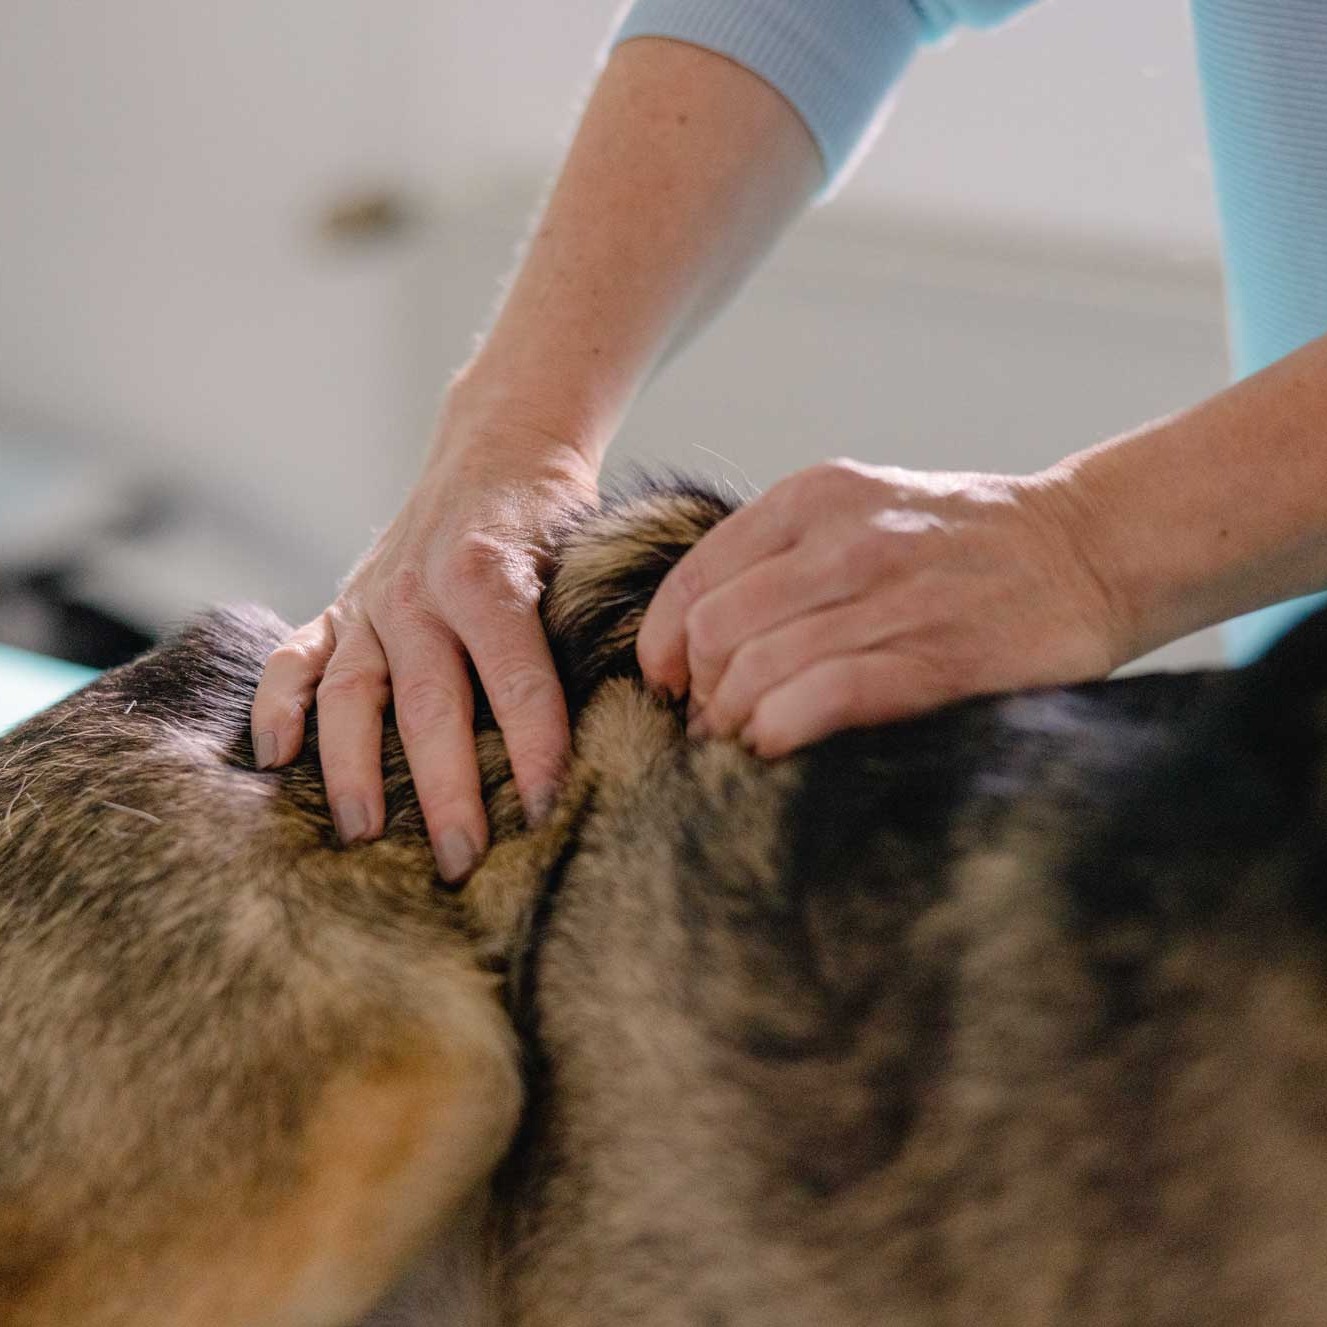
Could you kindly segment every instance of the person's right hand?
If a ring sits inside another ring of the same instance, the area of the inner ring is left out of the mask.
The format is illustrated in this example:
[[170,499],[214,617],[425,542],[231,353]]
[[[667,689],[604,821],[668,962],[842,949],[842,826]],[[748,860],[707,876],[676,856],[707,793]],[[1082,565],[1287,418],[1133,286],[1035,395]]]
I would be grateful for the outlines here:
[[401,511],[345,581],[335,602],[270,655],[253,703],[251,719],[255,754],[260,769],[289,763],[302,747],[305,713],[317,699],[321,760],[331,811],[343,842],[380,836],[385,817],[381,761],[382,715],[390,700],[441,873],[450,882],[466,876],[488,842],[473,732],[473,694],[465,661],[472,659],[504,735],[527,818],[540,820],[556,792],[570,744],[566,706],[538,613],[549,531],[568,511],[596,501],[596,466],[574,447],[526,421],[500,420],[491,414],[479,425],[445,409],[440,435],[425,471]]

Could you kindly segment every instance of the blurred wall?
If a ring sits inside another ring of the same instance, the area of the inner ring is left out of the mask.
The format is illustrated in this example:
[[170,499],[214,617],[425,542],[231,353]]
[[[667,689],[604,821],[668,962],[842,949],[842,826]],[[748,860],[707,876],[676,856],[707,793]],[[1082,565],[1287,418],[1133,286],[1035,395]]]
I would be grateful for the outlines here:
[[[446,376],[468,353],[575,115],[616,6],[606,0],[292,0],[204,6],[169,0],[4,0],[0,23],[0,418],[58,426],[130,465],[181,476],[297,541],[303,553],[265,578],[234,571],[234,591],[271,599],[292,616],[314,610],[411,481]],[[836,201],[805,221],[732,311],[646,394],[624,432],[620,456],[663,456],[761,483],[827,453],[917,465],[1025,469],[1213,390],[1225,374],[1214,239],[1185,5],[1171,0],[1057,0],[995,33],[971,33],[918,59],[873,153]],[[322,225],[330,206],[376,191],[402,201],[411,222],[370,242],[333,242]]]
[[[905,78],[886,131],[840,196],[839,207],[909,211],[946,219],[979,219],[986,225],[1156,248],[1178,260],[1212,257],[1215,251],[1209,180],[1186,0],[1041,0],[995,31],[962,30],[941,47],[924,49]],[[422,97],[414,117],[422,145],[464,181],[546,170],[567,136],[570,103],[588,86],[587,55],[602,44],[616,0],[565,0],[555,5],[463,0],[424,7],[429,34],[420,45]]]

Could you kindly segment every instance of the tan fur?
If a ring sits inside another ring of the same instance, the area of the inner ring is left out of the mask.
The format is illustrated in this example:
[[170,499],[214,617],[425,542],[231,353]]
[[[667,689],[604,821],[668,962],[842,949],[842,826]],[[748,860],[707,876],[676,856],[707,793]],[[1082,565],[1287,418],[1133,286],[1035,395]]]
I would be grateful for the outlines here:
[[0,741],[0,1322],[7,1327],[608,1327],[1060,1327],[1306,1327],[1327,1320],[1327,1019],[1321,869],[1320,659],[1289,659],[1313,697],[1274,677],[1155,679],[982,701],[897,728],[845,735],[772,765],[727,742],[687,743],[679,709],[647,694],[634,668],[633,637],[654,585],[725,509],[704,493],[657,490],[565,531],[542,609],[571,703],[575,750],[560,799],[543,825],[527,827],[501,739],[481,695],[475,735],[493,845],[464,890],[442,888],[393,722],[386,723],[387,833],[379,843],[339,846],[318,777],[316,724],[298,765],[276,774],[254,771],[246,727],[253,682],[283,625],[253,614],[212,619]]
[[[251,1323],[255,1327],[351,1322],[374,1302],[412,1256],[466,1205],[504,1152],[520,1110],[515,1040],[501,1006],[499,980],[481,968],[481,956],[507,947],[481,926],[467,938],[461,905],[439,898],[427,841],[397,838],[342,851],[268,779],[231,770],[202,734],[149,723],[116,737],[117,757],[99,767],[79,734],[99,732],[96,697],[90,695],[9,746],[4,762],[16,801],[6,829],[9,870],[45,871],[69,852],[112,907],[119,873],[141,917],[107,931],[95,913],[70,912],[56,927],[32,929],[0,900],[5,1008],[14,1043],[0,1077],[19,1141],[0,1161],[0,1205],[9,1234],[0,1268],[0,1321],[22,1327]],[[121,955],[98,971],[86,961],[104,942]],[[164,871],[183,888],[178,894],[150,882]],[[43,1082],[49,1095],[23,1108],[24,1095]],[[38,1110],[51,1116],[43,1132],[34,1131]]]
[[[489,1314],[482,1187],[515,1130],[521,1099],[515,1038],[502,1008],[502,972],[518,957],[544,882],[574,838],[601,778],[579,757],[558,807],[542,829],[528,834],[500,735],[482,715],[476,742],[495,847],[462,895],[442,893],[394,726],[387,730],[388,829],[382,841],[342,849],[335,840],[318,773],[315,729],[297,766],[271,775],[252,771],[245,731],[254,668],[279,627],[237,618],[101,680],[0,743],[0,1221],[0,1321],[26,1327],[244,1323],[258,1327],[351,1322],[425,1246],[431,1251],[421,1280],[476,1323]],[[713,503],[675,505],[660,495],[566,548],[592,574],[621,566],[631,532],[649,526],[633,557],[655,537],[692,541],[718,514]],[[565,575],[549,595],[548,614],[584,631],[601,603],[581,576]]]
[[79,1323],[94,1327],[224,1327],[237,1322],[259,1327],[297,1327],[314,1322],[347,1322],[366,1311],[430,1237],[449,1224],[500,1156],[509,1138],[519,1093],[502,1028],[476,1029],[490,1044],[436,1046],[403,1044],[398,1057],[328,1083],[304,1133],[293,1190],[268,1199],[240,1189],[207,1193],[195,1208],[176,1207],[170,1228],[115,1235],[63,1258],[52,1275],[12,1304],[4,1321],[18,1327]]

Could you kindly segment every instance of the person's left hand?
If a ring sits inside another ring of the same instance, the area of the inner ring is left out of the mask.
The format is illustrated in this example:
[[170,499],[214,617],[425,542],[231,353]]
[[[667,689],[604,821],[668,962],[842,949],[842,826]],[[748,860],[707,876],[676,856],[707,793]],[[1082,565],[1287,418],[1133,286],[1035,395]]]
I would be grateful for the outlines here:
[[1072,503],[1055,477],[913,472],[834,460],[792,475],[712,530],[672,569],[658,590],[638,633],[638,658],[647,683],[678,698],[690,691],[691,736],[738,736],[763,757],[776,757],[844,728],[891,721],[975,694],[1101,678],[1124,659],[1126,626],[1107,586],[1075,538]]

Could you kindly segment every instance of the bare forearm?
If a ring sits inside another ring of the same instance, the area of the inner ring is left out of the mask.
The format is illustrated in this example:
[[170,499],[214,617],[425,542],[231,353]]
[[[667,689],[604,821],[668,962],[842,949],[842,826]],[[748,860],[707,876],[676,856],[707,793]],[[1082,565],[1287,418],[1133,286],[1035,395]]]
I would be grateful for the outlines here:
[[1072,520],[1117,609],[1128,658],[1208,624],[1327,585],[1327,340],[1326,336],[1199,405],[1073,457],[1046,473],[1068,497]]
[[614,51],[589,101],[569,154],[492,330],[452,391],[478,410],[499,399],[530,413],[532,426],[557,431],[598,458],[638,388],[657,363],[718,309],[805,204],[821,179],[820,157],[800,118],[779,94],[744,68],[703,49],[663,39],[637,39]]
[[251,710],[254,750],[265,767],[290,761],[303,743],[305,713],[317,698],[321,758],[335,824],[346,843],[378,836],[386,816],[381,766],[382,715],[389,698],[442,876],[454,882],[468,875],[489,839],[472,724],[471,668],[477,674],[503,733],[528,821],[537,824],[554,801],[570,747],[567,709],[538,610],[551,530],[595,495],[598,461],[641,380],[737,284],[808,197],[822,175],[816,148],[797,114],[762,80],[721,58],[679,43],[644,38],[622,44],[609,61],[492,331],[446,393],[430,459],[405,505],[341,587],[337,600],[272,654]]

